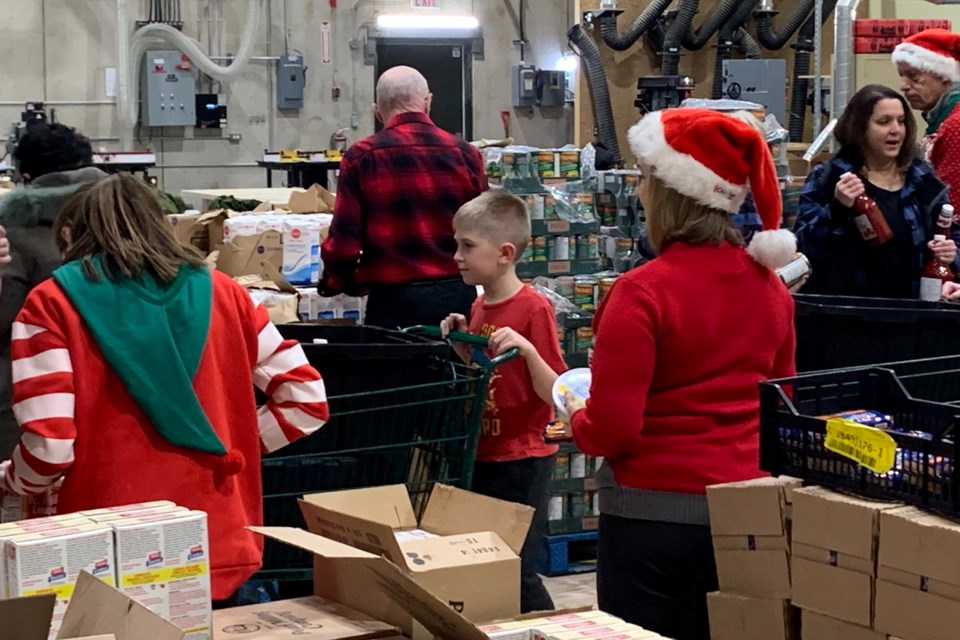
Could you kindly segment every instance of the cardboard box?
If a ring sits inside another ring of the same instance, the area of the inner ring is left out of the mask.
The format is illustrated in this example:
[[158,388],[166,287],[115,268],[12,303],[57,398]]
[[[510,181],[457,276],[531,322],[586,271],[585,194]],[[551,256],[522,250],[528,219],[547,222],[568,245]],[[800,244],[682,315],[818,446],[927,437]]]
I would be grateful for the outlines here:
[[810,487],[793,491],[792,590],[793,603],[797,606],[864,627],[872,627],[876,561],[877,538],[881,512],[903,505],[872,501],[834,492],[820,487]]
[[118,513],[129,513],[147,510],[177,506],[172,501],[166,500],[154,501],[111,507],[82,511],[74,515],[79,515],[88,517]]
[[54,594],[0,601],[0,618],[3,622],[3,640],[43,640],[50,637],[66,640],[183,640],[183,633],[171,624],[125,597],[113,588],[83,571],[73,588],[73,597],[67,609],[58,636],[51,635],[50,630],[55,598]]
[[319,597],[312,597],[279,601],[215,611],[213,615],[213,640],[234,638],[241,635],[252,640],[283,640],[289,638],[308,640],[362,640],[395,637],[396,629],[388,624],[375,620],[341,605]]
[[876,605],[876,628],[891,635],[907,637],[913,640],[944,640],[957,638],[960,628],[960,524],[913,507],[882,512],[880,520],[880,540]]
[[73,593],[74,585],[83,570],[110,585],[116,584],[113,536],[108,525],[88,524],[39,532],[27,533],[7,538],[3,543],[9,596],[14,598],[50,594],[54,594],[56,599],[50,626],[51,638],[58,632]]
[[[387,559],[416,581],[420,587],[439,597],[471,621],[482,622],[514,616],[519,613],[520,561],[518,556],[531,521],[533,508],[496,500],[444,485],[435,485],[422,518],[418,523],[404,484],[304,496],[300,503],[308,528],[311,532]],[[373,601],[367,596],[373,588],[367,576],[344,569],[342,563],[316,559],[314,572],[316,593],[396,626],[416,640],[430,636],[407,611],[386,600]],[[437,538],[415,539],[400,543],[396,537],[396,531],[419,529],[437,534]]]
[[184,631],[187,640],[209,640],[211,636],[211,597],[207,514],[197,511],[187,511],[114,521],[105,526],[112,527],[116,548],[116,561],[119,589],[126,596],[151,610]]
[[769,598],[762,598],[719,592],[714,592],[707,595],[711,640],[800,640],[800,618],[799,611],[790,605],[789,600]]
[[802,623],[802,640],[887,640],[888,636],[884,633],[838,620],[809,611],[802,611],[801,615]]
[[790,565],[790,526],[789,521],[793,490],[802,487],[802,480],[785,478],[766,478],[707,487],[707,496],[720,591],[763,597],[786,599],[791,598]]

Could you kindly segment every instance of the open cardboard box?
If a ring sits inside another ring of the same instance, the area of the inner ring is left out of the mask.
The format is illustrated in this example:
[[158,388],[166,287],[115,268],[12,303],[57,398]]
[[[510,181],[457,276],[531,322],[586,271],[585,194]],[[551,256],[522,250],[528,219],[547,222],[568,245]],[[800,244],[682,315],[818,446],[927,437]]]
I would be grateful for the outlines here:
[[287,207],[292,213],[329,213],[334,210],[335,196],[325,188],[317,184],[314,184],[305,191],[292,193],[289,199]]
[[[76,639],[91,640],[184,640],[184,632],[148,609],[135,602],[119,591],[86,572],[81,572],[57,637],[60,640]],[[0,601],[0,619],[4,627],[0,637],[18,640],[48,640],[55,598],[53,594]]]
[[[299,501],[310,532],[291,528],[255,528],[264,535],[314,553],[315,594],[340,603],[396,627],[416,640],[438,637],[454,639],[486,638],[473,624],[508,618],[519,615],[520,560],[518,556],[534,513],[531,508],[493,499],[444,485],[435,486],[419,523],[404,485],[388,486],[310,495]],[[429,532],[437,537],[397,539],[396,532],[415,529]]]

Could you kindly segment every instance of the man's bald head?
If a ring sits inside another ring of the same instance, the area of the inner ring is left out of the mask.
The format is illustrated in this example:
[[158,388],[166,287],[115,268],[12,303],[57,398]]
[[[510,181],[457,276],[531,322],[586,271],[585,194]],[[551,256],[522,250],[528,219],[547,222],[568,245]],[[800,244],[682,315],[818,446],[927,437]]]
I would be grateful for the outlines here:
[[376,88],[376,107],[378,115],[385,124],[393,117],[401,113],[412,112],[429,113],[431,96],[426,78],[415,69],[405,66],[396,66],[385,71],[378,80]]

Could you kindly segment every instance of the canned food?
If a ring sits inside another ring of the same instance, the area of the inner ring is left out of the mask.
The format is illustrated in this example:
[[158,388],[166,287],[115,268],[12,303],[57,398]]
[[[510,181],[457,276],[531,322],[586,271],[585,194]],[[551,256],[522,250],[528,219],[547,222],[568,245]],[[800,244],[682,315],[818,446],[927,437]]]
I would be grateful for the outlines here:
[[798,284],[807,276],[811,274],[812,268],[810,261],[803,253],[797,253],[795,257],[791,262],[776,270],[777,274],[787,287],[790,288]]
[[577,260],[594,260],[598,258],[598,237],[595,235],[583,235],[578,236],[577,245]]
[[567,239],[569,247],[568,250],[570,259],[575,259],[577,255],[577,240],[576,236],[568,236]]
[[616,281],[618,277],[604,277],[599,279],[597,293],[597,305],[599,305],[609,292],[613,285]]
[[537,170],[539,177],[548,178],[558,177],[556,164],[557,156],[557,152],[553,150],[540,150],[537,154]]
[[593,493],[592,498],[592,515],[596,516],[600,516],[599,499],[599,491]]
[[573,302],[583,310],[591,310],[595,309],[595,302],[596,288],[598,283],[596,278],[592,276],[579,276],[574,279],[574,298]]
[[555,460],[555,466],[553,478],[556,479],[568,479],[570,476],[570,459],[569,454],[558,454]]
[[591,220],[596,219],[595,210],[595,194],[592,192],[581,192],[573,195],[571,201],[575,208],[579,217],[584,219]]
[[585,353],[594,346],[594,335],[592,327],[581,327],[576,329],[575,334],[574,345],[576,353]]
[[543,198],[544,202],[544,213],[545,219],[552,220],[560,219],[556,211],[556,200],[554,195],[550,194],[545,194]]
[[616,257],[619,259],[627,259],[633,251],[633,238],[618,238],[616,241]]
[[550,240],[550,260],[565,261],[570,259],[569,244],[567,237],[552,237]]
[[575,518],[580,518],[589,514],[591,507],[590,499],[587,493],[585,493],[570,495],[568,507],[570,517]]
[[532,261],[546,261],[548,257],[547,240],[545,236],[532,237],[531,245],[532,243]]
[[551,495],[548,506],[548,519],[552,521],[564,519],[566,517],[568,500],[566,495]]
[[574,301],[574,278],[570,276],[562,276],[555,279],[555,291],[560,295],[572,302]]
[[558,152],[559,177],[570,178],[580,178],[580,150],[562,150]]
[[596,208],[599,217],[603,226],[613,226],[616,224],[617,204],[613,195],[609,193],[598,194]]
[[570,453],[570,478],[582,478],[586,477],[586,456],[582,453]]
[[533,242],[528,242],[523,251],[520,258],[519,262],[529,262],[533,260]]

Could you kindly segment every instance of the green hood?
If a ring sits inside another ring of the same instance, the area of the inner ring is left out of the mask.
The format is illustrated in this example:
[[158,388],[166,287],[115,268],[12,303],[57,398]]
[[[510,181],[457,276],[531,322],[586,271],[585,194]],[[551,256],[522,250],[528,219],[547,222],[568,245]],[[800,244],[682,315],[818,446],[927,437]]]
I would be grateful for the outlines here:
[[52,226],[59,214],[65,201],[82,185],[100,180],[108,175],[93,166],[80,169],[46,175],[35,180],[32,184],[18,187],[12,190],[6,195],[0,198],[0,226],[30,228],[41,226]]

